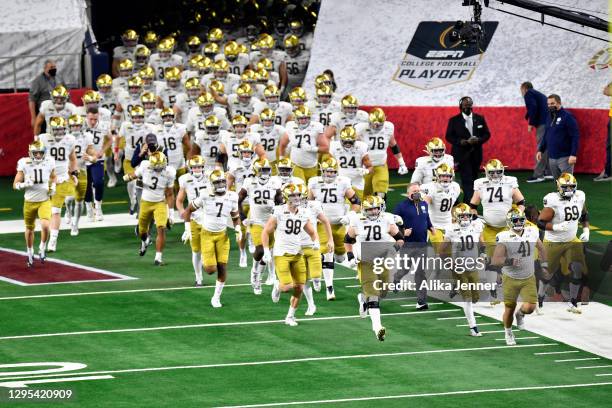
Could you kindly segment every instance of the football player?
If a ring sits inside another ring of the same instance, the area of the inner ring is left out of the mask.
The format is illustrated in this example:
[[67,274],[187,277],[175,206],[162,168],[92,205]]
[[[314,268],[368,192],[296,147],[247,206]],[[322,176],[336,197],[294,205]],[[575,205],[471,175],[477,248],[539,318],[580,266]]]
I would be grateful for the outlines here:
[[[389,186],[389,175],[387,163],[387,148],[390,147],[393,154],[399,163],[398,175],[406,175],[408,171],[398,144],[394,136],[394,124],[386,120],[386,116],[384,112],[381,108],[375,108],[370,113],[368,117],[368,123],[357,123],[355,127],[358,139],[366,143],[368,149],[368,153],[372,166],[372,172],[365,175],[365,182],[364,195],[377,195],[385,199]],[[324,88],[317,89],[317,93],[321,89],[330,89],[328,85],[323,85]]]
[[285,52],[275,49],[275,40],[270,34],[261,34],[257,42],[258,50],[251,52],[250,57],[251,65],[253,66],[262,58],[266,58],[272,63],[272,71],[278,72],[280,79],[279,87],[282,95],[287,83],[287,69],[286,60],[287,56]]
[[176,101],[173,107],[178,122],[182,124],[187,124],[188,112],[195,107],[197,109],[196,100],[200,94],[201,90],[199,78],[195,77],[187,80],[184,85],[185,92],[181,92],[176,95]]
[[239,45],[234,41],[228,41],[223,48],[223,54],[219,54],[215,57],[218,59],[225,59],[228,63],[230,72],[237,75],[241,75],[249,64],[249,59],[247,54],[241,52]]
[[[577,180],[571,173],[563,173],[557,180],[557,192],[549,193],[545,196],[543,201],[544,207],[539,216],[537,224],[539,228],[545,231],[544,242],[551,272],[555,272],[560,269],[562,274],[569,278],[570,300],[568,311],[578,314],[582,312],[578,307],[578,295],[583,278],[587,274],[587,270],[582,242],[588,242],[590,235],[588,214],[586,206],[586,197],[584,192],[577,189]],[[580,223],[582,227],[582,233],[579,238],[575,238]]]
[[186,44],[188,51],[184,59],[188,61],[191,58],[195,56],[200,56],[202,51],[202,42],[200,38],[197,36],[193,35],[189,37],[188,36],[186,43]]
[[44,263],[46,256],[46,245],[49,234],[49,221],[51,217],[51,198],[55,192],[55,177],[54,170],[55,166],[54,159],[46,154],[46,149],[42,141],[35,141],[28,146],[29,157],[20,158],[17,165],[17,172],[13,184],[14,190],[24,191],[25,202],[23,208],[23,213],[25,225],[25,237],[27,252],[27,266],[32,268],[34,260],[34,238],[35,222],[38,217],[41,227],[41,236],[39,248],[39,260]]
[[227,112],[225,108],[216,106],[214,98],[210,92],[202,92],[196,99],[196,106],[190,109],[186,121],[187,129],[190,135],[195,135],[196,130],[206,130],[205,122],[208,117],[213,116],[217,117],[220,129],[227,130],[231,127],[231,125],[227,117]]
[[212,60],[216,60],[218,55],[220,55],[220,47],[217,43],[211,42],[207,42],[204,46],[202,51],[204,56]]
[[179,67],[183,66],[183,58],[179,55],[173,53],[175,46],[175,40],[171,37],[167,37],[160,41],[157,48],[158,52],[151,55],[149,65],[156,71],[156,80],[163,80],[167,68],[174,67]]
[[334,140],[330,141],[329,153],[338,160],[339,166],[339,175],[346,177],[351,181],[352,189],[356,192],[361,200],[363,197],[363,192],[365,187],[364,176],[371,173],[372,169],[372,165],[368,155],[368,147],[365,142],[358,140],[354,126],[347,125],[341,130],[339,140]]
[[[184,201],[186,197],[188,202],[192,202],[201,195],[210,194],[210,191],[207,189],[208,183],[204,168],[205,166],[204,159],[197,155],[192,157],[188,160],[188,164],[189,173],[183,175],[179,177],[179,190],[176,199],[176,207],[181,215],[184,211]],[[204,211],[200,208],[192,213],[190,222],[185,221],[185,230],[182,236],[182,240],[185,244],[189,240],[192,251],[192,260],[195,276],[195,287],[202,287],[202,273],[201,234],[201,219],[204,215]]]
[[164,81],[158,89],[158,107],[163,108],[172,108],[177,100],[177,96],[181,93],[180,82],[180,69],[177,67],[170,67],[165,70]]
[[247,120],[250,119],[254,111],[254,107],[259,101],[257,98],[253,97],[253,88],[248,84],[242,84],[236,88],[236,92],[227,96],[219,96],[216,92],[212,92],[215,100],[223,105],[227,106],[229,112],[231,116],[241,115],[247,118]]
[[[490,265],[501,267],[505,309],[503,317],[506,345],[517,345],[512,330],[513,318],[516,317],[516,325],[521,330],[525,329],[524,316],[533,312],[537,304],[537,297],[536,282],[534,274],[534,266],[535,250],[537,249],[542,268],[545,274],[548,274],[547,270],[546,253],[544,246],[539,238],[538,227],[526,225],[526,218],[522,209],[515,207],[509,210],[506,217],[508,230],[499,232],[496,237],[496,245]],[[514,314],[517,304],[517,300],[520,295],[523,302],[520,308]]]
[[141,241],[139,255],[144,256],[150,243],[149,227],[153,219],[157,228],[156,251],[154,265],[159,266],[164,265],[162,254],[165,245],[166,231],[167,224],[172,222],[167,210],[175,205],[173,188],[177,170],[170,166],[164,153],[158,151],[150,154],[148,160],[143,160],[133,173],[124,175],[124,181],[128,182],[139,178],[142,182],[143,187],[142,196],[139,205],[138,230]]
[[339,113],[341,109],[339,102],[332,100],[333,96],[333,92],[331,87],[325,84],[322,84],[315,89],[315,100],[307,101],[306,105],[313,113],[313,117],[322,124],[327,127],[330,123],[331,115],[335,113]]
[[416,159],[414,172],[411,177],[411,183],[418,183],[425,184],[430,183],[434,180],[436,168],[441,164],[444,163],[454,169],[454,161],[453,156],[445,153],[445,145],[441,138],[434,137],[427,142],[425,152],[429,155],[425,156],[422,156]]
[[275,269],[279,280],[275,280],[272,292],[272,299],[276,304],[279,300],[281,292],[293,291],[285,323],[290,326],[297,326],[298,324],[295,318],[295,313],[298,307],[307,275],[307,271],[302,249],[302,243],[299,238],[303,232],[307,233],[313,242],[312,249],[319,250],[319,242],[316,228],[310,221],[308,212],[301,205],[303,200],[302,189],[297,185],[289,184],[283,187],[282,194],[285,201],[284,205],[275,207],[262,232],[262,244],[264,251],[263,260],[266,264],[272,261],[272,254],[270,248],[270,235],[274,234],[274,255]]
[[[243,224],[247,226],[251,237],[254,248],[253,255],[253,265],[251,271],[251,283],[255,294],[259,296],[262,292],[261,285],[261,277],[263,270],[267,265],[269,270],[273,271],[273,263],[266,264],[263,260],[263,249],[261,237],[262,232],[267,220],[270,216],[276,203],[281,204],[283,199],[277,196],[282,186],[279,180],[276,180],[271,177],[272,171],[272,166],[268,159],[260,158],[255,161],[252,166],[254,177],[247,178],[239,191],[239,196],[238,203]],[[248,211],[243,203],[248,197]],[[273,246],[273,236],[270,236],[270,242]],[[270,280],[267,284],[272,284],[274,280]],[[270,271],[269,277],[274,274]]]
[[[175,121],[175,115],[173,110],[169,108],[163,108],[160,114],[163,126],[160,127],[157,133],[158,139],[166,151],[168,164],[174,168],[177,178],[186,173],[185,162],[185,152],[189,152],[191,148],[191,142],[186,130],[186,126]],[[174,206],[171,204],[169,216],[172,220],[174,217]],[[178,191],[178,184],[174,187]]]
[[143,91],[143,80],[138,76],[132,76],[128,80],[127,92],[121,92],[118,97],[118,101],[113,118],[112,129],[119,129],[123,120],[129,120],[129,113],[133,107],[142,103],[141,98]]
[[228,168],[232,166],[240,166],[241,164],[239,149],[240,144],[245,140],[250,141],[254,151],[258,157],[265,157],[265,151],[257,134],[248,131],[248,122],[247,118],[241,115],[236,115],[231,119],[232,128],[232,132],[224,132],[224,136],[222,137],[222,141],[229,155],[227,164]]
[[[518,180],[514,177],[504,175],[504,167],[501,161],[495,159],[491,159],[484,165],[486,177],[475,180],[474,185],[474,193],[469,203],[473,213],[477,213],[478,204],[482,204],[482,212],[485,225],[483,232],[483,239],[487,248],[486,250],[489,257],[492,255],[495,244],[495,236],[500,232],[507,228],[506,215],[515,203],[521,211],[524,211],[525,200],[518,187]],[[498,281],[498,274],[494,271],[489,271],[488,278],[490,282],[494,282]],[[498,293],[492,290],[492,305],[498,303],[496,300]]]
[[128,85],[127,81],[132,75],[134,71],[134,62],[130,59],[123,59],[118,63],[119,75],[112,79],[112,88],[115,93],[127,92]]
[[289,101],[294,111],[298,108],[302,106],[307,104],[308,100],[307,94],[302,87],[294,87],[289,93]]
[[77,167],[79,171],[77,178],[78,182],[75,187],[74,206],[72,206],[70,215],[71,221],[71,236],[77,236],[79,232],[78,228],[87,188],[87,165],[90,161],[90,157],[95,155],[92,136],[84,132],[85,121],[81,115],[72,115],[68,120],[69,131],[75,139],[75,153],[77,161]]
[[117,95],[112,88],[112,78],[106,74],[102,74],[97,78],[96,83],[100,97],[100,106],[107,109],[111,112],[111,118],[115,113],[115,111],[118,104],[118,99]]
[[212,115],[207,117],[204,123],[205,127],[205,131],[195,131],[195,139],[191,149],[190,156],[197,155],[201,155],[204,159],[206,163],[206,169],[209,170],[216,168],[222,169],[227,163],[228,155],[228,151],[223,141],[229,137],[228,132],[224,130],[220,130],[220,120],[215,116]]
[[372,328],[378,341],[384,341],[386,332],[381,322],[379,300],[382,291],[376,289],[375,281],[380,280],[387,283],[389,279],[389,271],[385,269],[380,275],[375,274],[372,261],[362,261],[362,243],[387,242],[387,236],[391,236],[399,245],[403,245],[403,236],[396,224],[390,221],[388,217],[383,216],[382,200],[372,196],[366,196],[361,206],[361,217],[352,217],[344,239],[348,259],[354,266],[357,262],[358,275],[361,286],[361,291],[358,295],[359,309],[360,316],[365,319],[369,313],[372,324]]
[[145,117],[145,123],[152,125],[162,125],[161,116],[161,109],[156,107],[157,101],[157,97],[155,93],[149,92],[144,92],[140,98],[142,108],[143,106]]
[[323,254],[323,276],[325,281],[327,300],[335,300],[335,292],[333,287],[334,261],[340,263],[344,260],[345,252],[343,241],[346,231],[345,225],[349,224],[349,218],[345,201],[350,202],[353,211],[360,211],[360,199],[351,186],[351,180],[346,177],[339,175],[339,163],[334,157],[328,157],[321,162],[321,176],[312,177],[308,182],[309,199],[320,202],[325,213],[331,223],[332,235],[328,235],[321,224],[319,224],[318,231],[321,245],[327,246],[328,242],[333,243],[335,253],[330,252]]
[[89,90],[83,95],[82,100],[83,105],[76,108],[78,116],[79,114],[84,120],[88,109],[94,107],[98,109],[99,115],[99,120],[109,122],[112,120],[112,112],[108,109],[101,105],[101,97],[99,92],[93,90]]
[[158,83],[155,79],[155,70],[148,65],[139,70],[137,75],[140,76],[143,82],[143,92],[151,92],[155,95],[157,93]]
[[276,175],[272,177],[276,180],[282,185],[291,183],[294,184],[305,184],[304,179],[300,178],[293,175],[294,166],[292,162],[289,158],[278,158],[276,166]]
[[148,67],[151,54],[150,49],[145,45],[140,44],[136,47],[135,56],[135,69],[139,71],[146,67]]
[[293,120],[292,107],[290,103],[282,101],[280,101],[280,91],[276,85],[267,85],[263,92],[264,99],[256,104],[250,122],[252,124],[261,122],[261,113],[266,109],[270,109],[274,114],[274,124],[285,127],[286,123]]
[[[131,160],[138,145],[142,145],[147,134],[156,132],[156,127],[145,122],[145,111],[143,107],[139,105],[134,105],[129,112],[129,120],[123,122],[119,131],[120,145],[124,151],[123,170],[124,174],[130,174],[134,173],[134,169],[131,164]],[[130,205],[130,215],[134,214],[137,210],[136,181],[133,180],[126,183]]]
[[229,63],[225,60],[217,60],[213,65],[213,72],[205,75],[201,79],[201,84],[203,84],[205,88],[209,89],[214,97],[216,92],[220,97],[222,93],[215,89],[211,86],[214,79],[215,80],[222,84],[224,89],[231,90],[235,84],[239,84],[240,80],[240,76],[235,74],[229,73]]
[[67,120],[69,116],[77,113],[77,109],[75,105],[68,101],[69,99],[69,94],[67,89],[63,85],[59,85],[51,91],[51,99],[43,101],[40,106],[39,112],[36,118],[34,126],[34,135],[37,135],[41,133],[41,127],[43,123],[46,123],[47,128],[49,128],[49,124],[52,117],[61,117]]
[[310,50],[312,46],[313,34],[310,32],[305,32],[303,22],[297,19],[289,21],[289,32],[285,35],[285,39],[286,38],[292,35],[298,37],[300,44],[300,48],[303,50]]
[[279,86],[280,82],[280,78],[279,73],[274,70],[273,63],[267,58],[261,58],[254,67],[257,73],[262,69],[264,69],[268,72],[269,76],[269,80],[273,82],[273,84]]
[[295,122],[288,124],[286,133],[281,137],[279,145],[279,155],[286,158],[288,147],[290,150],[290,159],[295,164],[294,175],[302,179],[306,184],[310,178],[317,176],[318,170],[318,153],[327,153],[329,150],[329,143],[323,136],[323,125],[317,122],[311,121],[311,112],[306,106],[301,106],[294,111]]
[[220,300],[227,273],[227,265],[230,247],[230,241],[226,231],[228,218],[232,219],[234,228],[236,232],[236,241],[241,241],[242,237],[240,218],[238,208],[238,197],[236,192],[228,191],[225,173],[221,170],[213,170],[209,176],[210,194],[201,195],[189,204],[183,215],[184,220],[189,222],[191,213],[199,209],[203,210],[202,217],[195,221],[200,223],[201,231],[200,237],[202,258],[205,272],[210,275],[216,273],[217,277],[214,294],[211,300],[211,305],[215,308],[223,307]]
[[[465,266],[467,260],[471,260],[475,266],[473,269],[459,271],[460,267],[452,271],[453,282],[461,282],[461,284],[469,284],[474,285],[479,282],[479,270],[477,260],[480,256],[480,248],[484,248],[484,243],[482,240],[482,223],[472,221],[472,215],[469,205],[461,203],[452,208],[452,224],[445,228],[443,240],[437,253],[450,254],[453,259],[461,260]],[[479,291],[474,288],[470,289],[463,289],[460,291],[464,302],[464,310],[471,336],[478,337],[482,336],[478,329],[473,310],[473,304],[477,303],[479,299]]]
[[67,197],[74,197],[75,193],[75,186],[78,182],[78,171],[75,150],[76,141],[74,136],[67,132],[67,121],[62,117],[53,117],[50,121],[50,133],[45,133],[38,135],[38,139],[42,142],[53,159],[55,164],[56,190],[51,200],[51,210],[50,237],[47,249],[50,252],[55,252],[57,247],[57,243],[61,221],[61,211]]
[[266,157],[274,168],[277,162],[277,150],[282,135],[286,134],[286,130],[282,125],[275,124],[276,118],[275,112],[271,108],[267,108],[259,113],[259,123],[252,124],[250,127],[250,132],[256,135],[261,143]]
[[301,48],[300,41],[298,37],[294,35],[290,35],[284,39],[283,43],[287,57],[285,61],[287,73],[287,84],[286,89],[292,89],[297,86],[302,86],[308,66],[310,57],[310,52],[306,51]]
[[87,186],[85,198],[88,220],[91,221],[103,221],[102,203],[104,192],[104,163],[107,152],[113,142],[113,138],[110,129],[110,124],[100,121],[97,108],[90,108],[87,113],[84,132],[91,137],[95,154],[88,155],[89,163],[87,170]]
[[359,123],[367,123],[369,117],[367,112],[360,110],[357,98],[349,94],[342,98],[340,103],[341,107],[341,112],[335,112],[330,117],[330,122],[325,131],[325,135],[328,140],[332,140],[340,130],[349,125],[353,127]]
[[133,62],[135,61],[135,54],[137,50],[138,43],[139,37],[135,30],[129,29],[122,34],[121,38],[123,45],[114,48],[113,51],[112,72],[115,77],[119,76],[119,63],[123,60],[127,59]]
[[453,221],[452,210],[456,204],[461,191],[459,184],[454,181],[454,172],[453,168],[442,162],[435,170],[436,177],[434,182],[421,185],[421,191],[425,194],[423,198],[429,205],[429,215],[431,222],[435,229],[435,234],[430,234],[429,239],[433,246],[436,254],[442,254],[440,246],[444,239],[444,234],[451,226]]

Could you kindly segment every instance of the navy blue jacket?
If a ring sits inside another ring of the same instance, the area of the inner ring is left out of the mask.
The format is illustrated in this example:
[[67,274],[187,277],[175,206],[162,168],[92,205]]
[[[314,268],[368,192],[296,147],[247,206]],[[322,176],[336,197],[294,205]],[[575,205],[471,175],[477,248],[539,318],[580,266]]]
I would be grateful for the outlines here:
[[549,114],[547,104],[547,97],[542,93],[534,89],[528,89],[524,96],[525,103],[527,110],[525,117],[528,121],[528,124],[535,127],[546,124]]
[[427,243],[427,231],[432,228],[432,225],[429,216],[428,203],[424,201],[419,201],[418,206],[412,201],[408,199],[400,202],[394,209],[394,213],[402,218],[403,222],[403,226],[405,229],[412,228],[412,232],[410,236],[404,238],[404,242],[414,242]]
[[545,134],[538,148],[542,152],[548,151],[549,158],[556,159],[571,156],[576,156],[578,151],[579,137],[578,125],[573,115],[565,109],[560,108],[553,117],[549,116],[547,123]]
[[[140,154],[141,149],[141,145],[139,143],[136,147],[132,157],[130,158],[130,162],[131,166],[135,169],[142,161],[147,160],[148,160],[148,153],[141,157]],[[161,149],[161,147],[158,147],[158,151],[163,151],[167,158],[168,154],[167,149]]]

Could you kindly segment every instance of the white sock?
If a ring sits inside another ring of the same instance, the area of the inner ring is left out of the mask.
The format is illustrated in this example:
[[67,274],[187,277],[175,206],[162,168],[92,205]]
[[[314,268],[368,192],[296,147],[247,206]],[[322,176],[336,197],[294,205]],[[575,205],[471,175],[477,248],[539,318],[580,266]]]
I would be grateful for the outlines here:
[[156,252],[155,256],[155,260],[158,261],[162,261],[162,252]]
[[74,206],[75,200],[73,196],[67,196],[69,197],[65,197],[65,201],[66,213],[69,217],[72,217],[74,214],[73,209],[74,211]]
[[380,313],[380,309],[378,308],[369,308],[368,310],[370,317],[372,325],[372,329],[376,332],[382,327]]
[[314,307],[315,305],[313,295],[312,286],[310,281],[307,281],[305,285],[304,286],[303,293],[307,301],[308,307]]
[[287,314],[287,318],[294,318],[295,316],[296,308],[289,306],[288,312]]
[[273,259],[272,261],[267,264],[268,270],[268,274],[272,276],[274,280],[276,280],[275,269],[275,264]]
[[27,253],[29,257],[34,255],[34,251],[33,247],[27,247]]
[[136,201],[136,196],[135,191],[136,185],[136,181],[131,181],[127,183],[127,189],[130,203],[131,207],[133,207]]
[[538,296],[545,296],[546,292],[548,288],[549,284],[544,282],[545,281],[540,280],[540,284],[538,290]]
[[86,209],[88,214],[93,212],[93,203],[91,202],[86,202],[85,205],[86,205]]
[[50,232],[50,236],[51,240],[57,240],[59,234],[59,230],[57,229],[51,229]]
[[73,214],[72,224],[78,227],[78,226],[80,219],[83,205],[83,201],[75,201],[75,208]]
[[240,256],[243,257],[243,256],[246,257],[246,248],[242,248],[244,249],[240,249]]
[[[327,287],[333,287],[333,281],[334,271],[333,269],[323,268],[323,274],[326,288]],[[323,262],[330,263],[334,262],[333,261],[333,254],[331,253],[327,253],[323,255]]]
[[464,304],[464,311],[469,327],[472,328],[476,326],[476,321],[473,310],[473,305],[471,300],[467,300]]
[[511,327],[509,328],[505,328],[505,333],[508,334],[512,334],[512,329]]
[[46,242],[42,242],[42,240],[39,246],[39,255],[40,253],[43,257],[45,254],[46,246]]
[[96,199],[95,203],[95,207],[97,212],[101,213],[102,211],[102,201],[97,201]]
[[192,262],[197,283],[202,283],[202,269],[201,256],[201,252],[192,252]]
[[214,296],[212,297],[219,298],[220,298],[221,295],[223,290],[224,284],[224,282],[221,282],[217,280],[215,286]]

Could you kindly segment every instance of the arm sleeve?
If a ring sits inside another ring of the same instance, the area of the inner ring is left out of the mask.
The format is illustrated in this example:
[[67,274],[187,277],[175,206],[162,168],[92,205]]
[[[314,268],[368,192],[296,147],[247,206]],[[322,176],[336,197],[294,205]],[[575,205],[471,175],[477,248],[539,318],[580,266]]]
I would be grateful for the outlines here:
[[135,168],[142,162],[142,158],[140,156],[140,145],[137,145],[134,152],[132,157],[130,161],[131,166],[134,168]]
[[531,93],[527,92],[524,97],[525,103],[527,110],[526,116],[528,120],[529,125],[535,126],[535,119],[537,116],[537,103],[534,97]]
[[570,135],[571,141],[571,155],[576,157],[579,143],[579,134],[578,125],[576,120],[573,115],[569,114],[567,122],[567,129]]

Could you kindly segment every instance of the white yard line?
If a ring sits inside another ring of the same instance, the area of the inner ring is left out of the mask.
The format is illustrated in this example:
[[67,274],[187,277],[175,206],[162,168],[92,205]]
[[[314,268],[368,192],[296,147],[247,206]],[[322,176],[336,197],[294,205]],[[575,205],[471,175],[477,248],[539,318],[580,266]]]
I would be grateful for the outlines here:
[[[417,306],[416,302],[415,304],[405,304],[399,305],[402,307],[415,307]],[[437,305],[444,304],[444,302],[429,302],[426,304],[431,305]]]
[[[541,337],[537,336],[529,336],[527,337],[515,337],[515,340],[520,340],[537,339]],[[497,341],[505,341],[505,338],[501,338],[499,339],[494,339]],[[511,346],[509,347],[513,347],[515,346]]]
[[[74,375],[95,375],[146,372],[165,371],[188,369],[221,368],[226,367],[256,366],[265,365],[274,365],[322,361],[339,360],[346,360],[372,358],[436,354],[467,352],[493,350],[510,350],[519,348],[559,346],[557,343],[543,343],[541,344],[518,345],[511,348],[506,346],[492,346],[431,350],[415,351],[384,353],[347,355],[298,358],[294,359],[272,360],[209,364],[144,368],[83,372],[74,372]],[[57,376],[66,376],[68,373],[24,376],[7,378],[3,378],[2,381],[16,379],[45,378]]]
[[611,368],[612,366],[612,365],[601,365],[599,366],[591,366],[575,367],[575,369],[592,369],[607,368]]
[[[33,384],[57,383],[60,382],[71,382],[93,380],[109,379],[113,379],[114,377],[110,375],[103,375],[99,376],[89,376],[67,377],[63,376],[60,378],[49,378],[37,380],[27,381],[14,381],[8,382],[0,381],[0,387],[11,388],[27,388],[28,385]],[[53,375],[57,377],[62,375]]]
[[[450,317],[438,318],[435,320],[450,320],[461,319],[465,319],[465,316],[459,316],[455,317]],[[481,318],[481,316],[476,315],[475,318]],[[460,310],[462,309],[457,309]]]
[[[491,323],[480,323],[478,324],[479,328],[481,326],[494,325],[498,325],[502,323],[498,322],[493,322]],[[457,324],[456,327],[468,327],[471,325],[467,324]]]
[[382,298],[382,301],[391,301],[408,300],[412,300],[416,299],[416,296],[409,296],[411,297],[406,297],[388,298]]
[[348,285],[344,287],[346,288],[357,288],[361,287],[360,283],[359,285]]
[[555,363],[569,362],[584,361],[599,360],[602,358],[597,357],[594,357],[590,358],[586,358],[570,359],[554,360]]
[[284,402],[278,402],[258,404],[230,406],[223,406],[223,408],[245,408],[266,407],[292,405],[336,404],[345,402],[364,401],[370,401],[428,397],[489,393],[542,390],[571,388],[605,386],[612,385],[612,382],[602,382],[600,383],[590,383],[574,384],[552,385],[521,387],[505,388],[479,389],[429,393],[406,394],[383,396],[379,396],[325,400],[298,401]]
[[[152,331],[175,330],[199,328],[238,326],[252,325],[275,324],[284,323],[284,320],[263,320],[259,321],[225,322],[184,325],[147,327],[123,329],[95,330],[87,331],[69,332],[49,333],[25,335],[9,336],[0,337],[0,341],[5,340],[36,338],[58,337],[97,334],[118,333],[141,332]],[[440,313],[455,312],[454,308],[445,310],[425,311],[400,312],[394,313],[384,313],[380,315],[386,317],[405,315],[423,315],[429,313]],[[338,316],[307,318],[300,318],[297,322],[335,320],[360,318],[360,315],[351,315],[347,316]]]
[[[503,333],[505,332],[505,329],[503,330],[485,331],[480,332],[483,334]],[[511,331],[516,332],[521,331],[517,329],[514,329]]]
[[596,374],[594,375],[599,377],[602,376],[612,376],[612,373],[605,373],[601,374]]
[[560,354],[577,353],[581,351],[577,350],[570,350],[568,351],[562,351],[548,352],[544,352],[532,353],[535,355],[549,355]]
[[[9,300],[18,300],[27,299],[46,298],[80,296],[115,294],[147,292],[168,291],[213,289],[216,287],[212,284],[208,286],[198,287],[192,286],[180,287],[158,288],[137,289],[121,290],[86,292],[61,293],[57,294],[33,295],[4,297],[0,297],[0,301]],[[251,286],[250,282],[242,284],[225,284],[223,288],[232,287],[238,287]],[[355,279],[352,277],[343,277],[339,278],[335,278],[335,280],[342,280]]]

